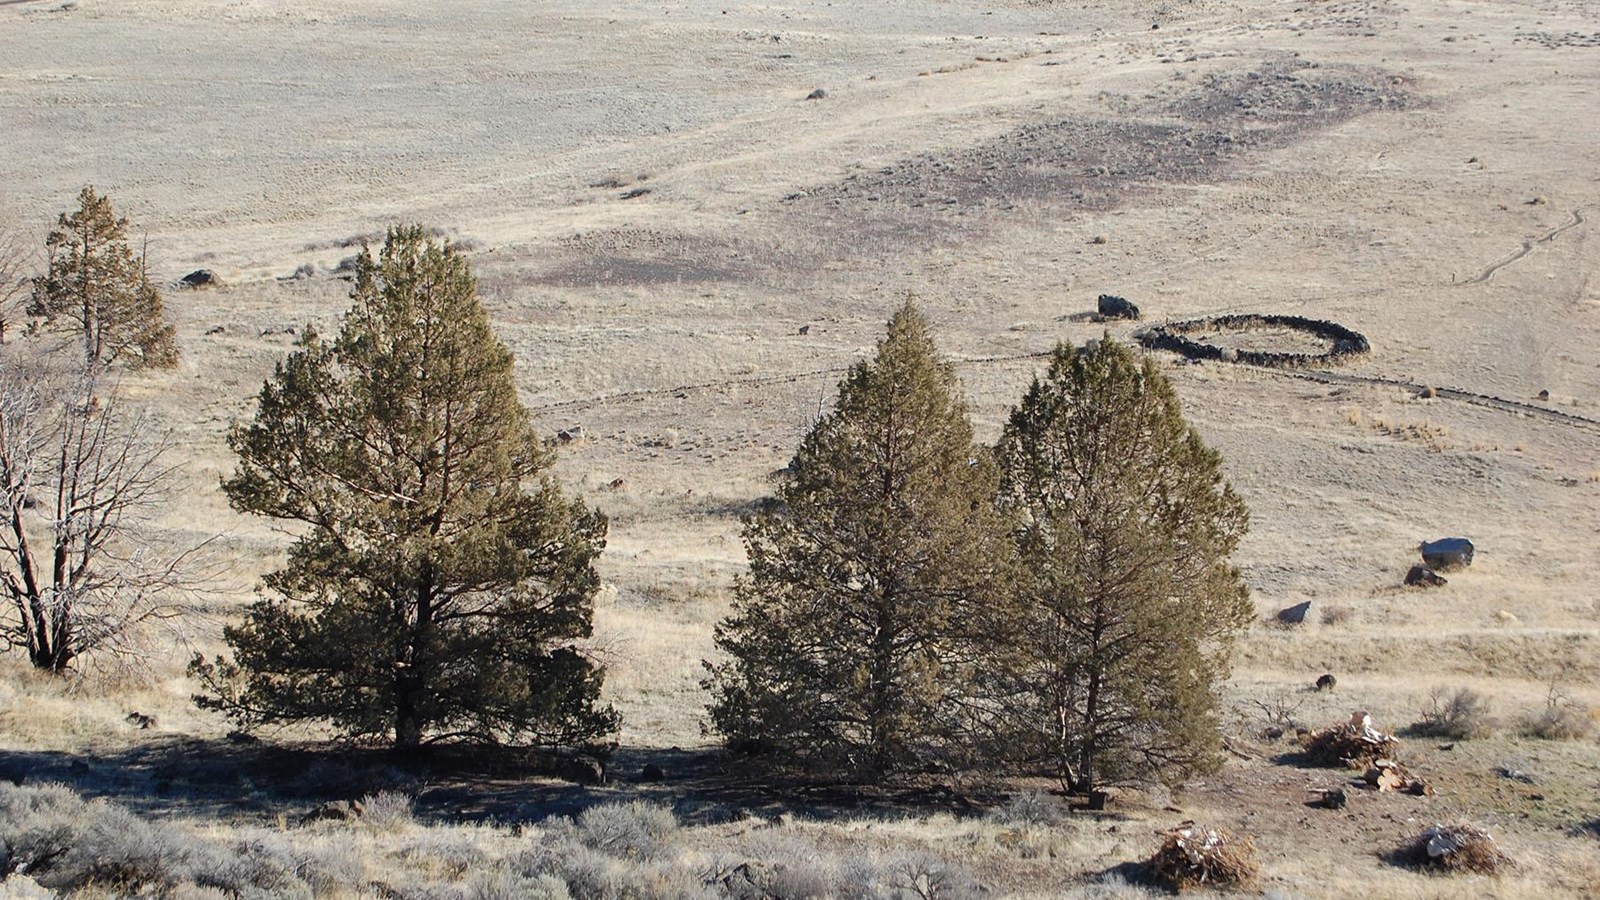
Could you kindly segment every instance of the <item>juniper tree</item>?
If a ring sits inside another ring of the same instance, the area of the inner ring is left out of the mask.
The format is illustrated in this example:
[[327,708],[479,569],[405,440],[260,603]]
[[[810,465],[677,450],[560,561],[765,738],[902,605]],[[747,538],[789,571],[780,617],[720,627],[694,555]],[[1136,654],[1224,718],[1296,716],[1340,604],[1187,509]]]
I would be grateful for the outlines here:
[[720,665],[707,664],[711,724],[729,743],[768,747],[780,757],[823,771],[874,780],[947,754],[970,682],[970,670],[1008,553],[1006,530],[994,509],[995,471],[991,455],[976,444],[953,369],[936,351],[927,319],[909,300],[893,317],[873,359],[856,364],[842,381],[836,406],[805,437],[772,506],[748,519],[743,530],[751,568],[738,585],[733,613],[716,628],[716,644],[728,657]]
[[243,623],[225,630],[235,661],[195,659],[191,669],[208,688],[198,703],[226,711],[246,725],[321,720],[356,738],[385,737],[400,749],[449,738],[544,744],[572,744],[614,731],[618,716],[597,701],[603,674],[584,651],[607,523],[599,513],[565,497],[549,471],[554,458],[534,431],[512,381],[513,355],[493,334],[466,260],[453,247],[429,241],[421,228],[391,229],[377,260],[365,248],[358,259],[351,308],[331,343],[309,329],[261,390],[253,422],[235,427],[228,440],[240,463],[223,487],[235,509],[299,525],[286,566],[265,579],[270,593],[250,608]]
[[29,312],[54,325],[64,325],[82,336],[85,365],[98,366],[123,360],[137,366],[170,368],[179,360],[173,327],[165,321],[161,294],[148,276],[145,257],[135,255],[127,240],[128,221],[115,215],[109,198],[98,194],[90,186],[81,191],[78,210],[60,215],[57,226],[46,238],[48,265],[46,274],[35,280]]
[[1058,345],[1044,379],[1036,379],[1012,414],[997,448],[1002,476],[1002,505],[1017,512],[1023,606],[1011,634],[1004,678],[1013,745],[1078,790],[1127,777],[1180,777],[1216,765],[1220,748],[1217,686],[1226,677],[1232,640],[1252,615],[1246,585],[1228,559],[1247,529],[1247,509],[1223,478],[1220,458],[1184,420],[1174,389],[1151,360],[1141,361],[1125,346],[1107,338],[1088,351]]

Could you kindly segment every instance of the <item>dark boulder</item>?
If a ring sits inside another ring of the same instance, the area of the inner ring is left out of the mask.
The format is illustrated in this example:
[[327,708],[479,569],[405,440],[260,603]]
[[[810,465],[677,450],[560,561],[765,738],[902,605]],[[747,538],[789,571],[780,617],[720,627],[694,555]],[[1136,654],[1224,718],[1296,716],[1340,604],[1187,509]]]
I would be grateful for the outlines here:
[[180,281],[181,287],[194,288],[216,286],[220,284],[220,279],[213,271],[205,269],[198,269],[184,276]]
[[1437,571],[1447,571],[1471,566],[1474,554],[1474,546],[1469,539],[1458,537],[1452,537],[1424,543],[1419,547],[1424,563],[1430,568]]
[[1422,565],[1414,565],[1408,572],[1404,580],[1405,586],[1427,588],[1443,586],[1447,583],[1447,579],[1439,575],[1430,568]]
[[1315,687],[1317,691],[1333,690],[1337,684],[1337,679],[1332,673],[1325,673],[1316,680]]
[[1308,617],[1311,607],[1311,601],[1305,601],[1282,610],[1277,615],[1277,619],[1280,623],[1294,625],[1303,624]]
[[644,765],[641,772],[640,780],[644,782],[662,782],[666,777],[664,769],[660,766],[653,763]]
[[1103,294],[1098,296],[1098,312],[1101,317],[1108,319],[1125,319],[1138,320],[1140,316],[1140,310],[1135,304],[1123,298],[1112,295]]

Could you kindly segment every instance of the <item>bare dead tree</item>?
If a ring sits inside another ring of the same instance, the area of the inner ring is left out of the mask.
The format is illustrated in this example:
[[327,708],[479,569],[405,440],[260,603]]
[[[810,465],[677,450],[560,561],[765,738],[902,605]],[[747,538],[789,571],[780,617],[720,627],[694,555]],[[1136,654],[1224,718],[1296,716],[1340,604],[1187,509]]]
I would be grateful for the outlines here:
[[175,467],[163,461],[169,438],[156,432],[146,417],[122,408],[94,371],[62,373],[51,370],[51,360],[15,346],[0,354],[0,573],[0,597],[9,602],[0,618],[0,647],[25,650],[35,668],[60,674],[85,655],[136,661],[153,625],[177,624],[194,593],[185,580],[185,569],[199,548],[172,554],[157,553],[145,531],[151,514],[162,506]]
[[0,223],[0,344],[5,344],[9,332],[27,318],[25,310],[32,286],[31,270],[33,266],[35,254],[17,232]]

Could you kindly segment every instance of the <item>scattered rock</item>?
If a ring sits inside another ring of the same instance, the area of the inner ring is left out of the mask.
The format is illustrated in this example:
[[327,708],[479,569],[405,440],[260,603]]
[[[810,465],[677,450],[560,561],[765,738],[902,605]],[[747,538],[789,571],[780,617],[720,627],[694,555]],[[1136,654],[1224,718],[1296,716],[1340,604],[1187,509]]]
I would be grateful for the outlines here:
[[1469,539],[1460,537],[1451,537],[1421,544],[1419,548],[1425,564],[1430,568],[1437,571],[1448,571],[1469,567],[1473,560],[1475,547]]
[[1091,245],[1104,245],[1108,243],[1108,239],[1106,235],[1102,234],[1096,234],[1089,242]]
[[207,336],[221,335],[226,333],[226,327],[223,325],[216,325],[206,330],[204,333]]
[[1334,810],[1343,809],[1347,803],[1347,795],[1342,788],[1321,789],[1321,796],[1315,805],[1324,809]]
[[556,775],[564,780],[578,784],[596,786],[606,784],[605,766],[602,761],[592,756],[581,755],[561,758],[556,768]]
[[1537,399],[1541,401],[1548,401],[1550,397],[1550,392],[1546,389],[1542,389],[1538,392]]
[[157,725],[157,719],[153,716],[134,711],[129,713],[125,718],[127,722],[143,730],[149,730]]
[[1495,613],[1495,619],[1502,624],[1518,624],[1520,620],[1512,613],[1507,610],[1502,609]]
[[1404,580],[1404,584],[1409,587],[1433,588],[1446,585],[1448,581],[1428,567],[1421,565],[1414,565],[1408,572]]
[[182,277],[179,283],[182,288],[194,288],[218,286],[221,282],[217,275],[212,271],[207,269],[198,269]]
[[615,491],[623,489],[625,486],[625,479],[619,477],[612,480],[608,485],[609,489]]
[[290,280],[304,280],[315,276],[317,271],[315,264],[311,262],[306,262],[297,267],[291,275],[289,276]]
[[1527,201],[1527,205],[1539,206],[1548,205],[1548,198],[1542,195],[1538,195]]
[[620,195],[620,199],[625,200],[630,200],[645,196],[652,193],[652,189],[645,187],[638,187],[627,191]]
[[259,743],[259,739],[253,735],[240,730],[232,730],[226,736],[226,740],[230,743],[238,745],[247,745]]
[[1311,601],[1305,601],[1279,611],[1276,617],[1278,622],[1291,625],[1303,624],[1309,615],[1311,607]]
[[646,782],[660,782],[664,780],[666,776],[663,768],[655,763],[645,764],[641,771],[640,780]]
[[1428,386],[1423,388],[1417,395],[1417,399],[1436,399],[1438,396],[1438,389],[1432,386]]
[[819,87],[808,94],[805,98],[806,100],[811,101],[824,99],[829,95],[825,89]]
[[1325,673],[1316,680],[1315,685],[1316,691],[1330,691],[1336,688],[1337,682],[1336,677],[1330,673]]
[[576,442],[582,440],[584,436],[584,430],[581,425],[558,431],[556,438],[560,443],[565,444]]
[[802,325],[798,330],[798,334],[802,336],[808,335],[810,331],[811,325]]
[[1140,316],[1140,310],[1135,304],[1121,297],[1105,294],[1100,294],[1097,301],[1097,310],[1099,315],[1107,319],[1119,319],[1138,320]]

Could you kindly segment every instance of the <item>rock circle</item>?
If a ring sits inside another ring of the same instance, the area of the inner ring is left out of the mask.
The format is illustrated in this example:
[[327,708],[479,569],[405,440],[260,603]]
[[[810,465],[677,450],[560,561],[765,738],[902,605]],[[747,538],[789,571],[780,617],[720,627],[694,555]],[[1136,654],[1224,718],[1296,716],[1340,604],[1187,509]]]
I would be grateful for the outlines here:
[[[1333,322],[1296,316],[1264,314],[1230,314],[1166,323],[1148,328],[1136,336],[1146,348],[1172,351],[1190,359],[1227,361],[1267,367],[1294,367],[1335,364],[1370,351],[1369,341],[1360,333]],[[1285,330],[1304,333],[1322,341],[1326,347],[1320,352],[1303,352],[1219,346],[1206,340],[1207,335],[1246,334],[1267,330]]]

